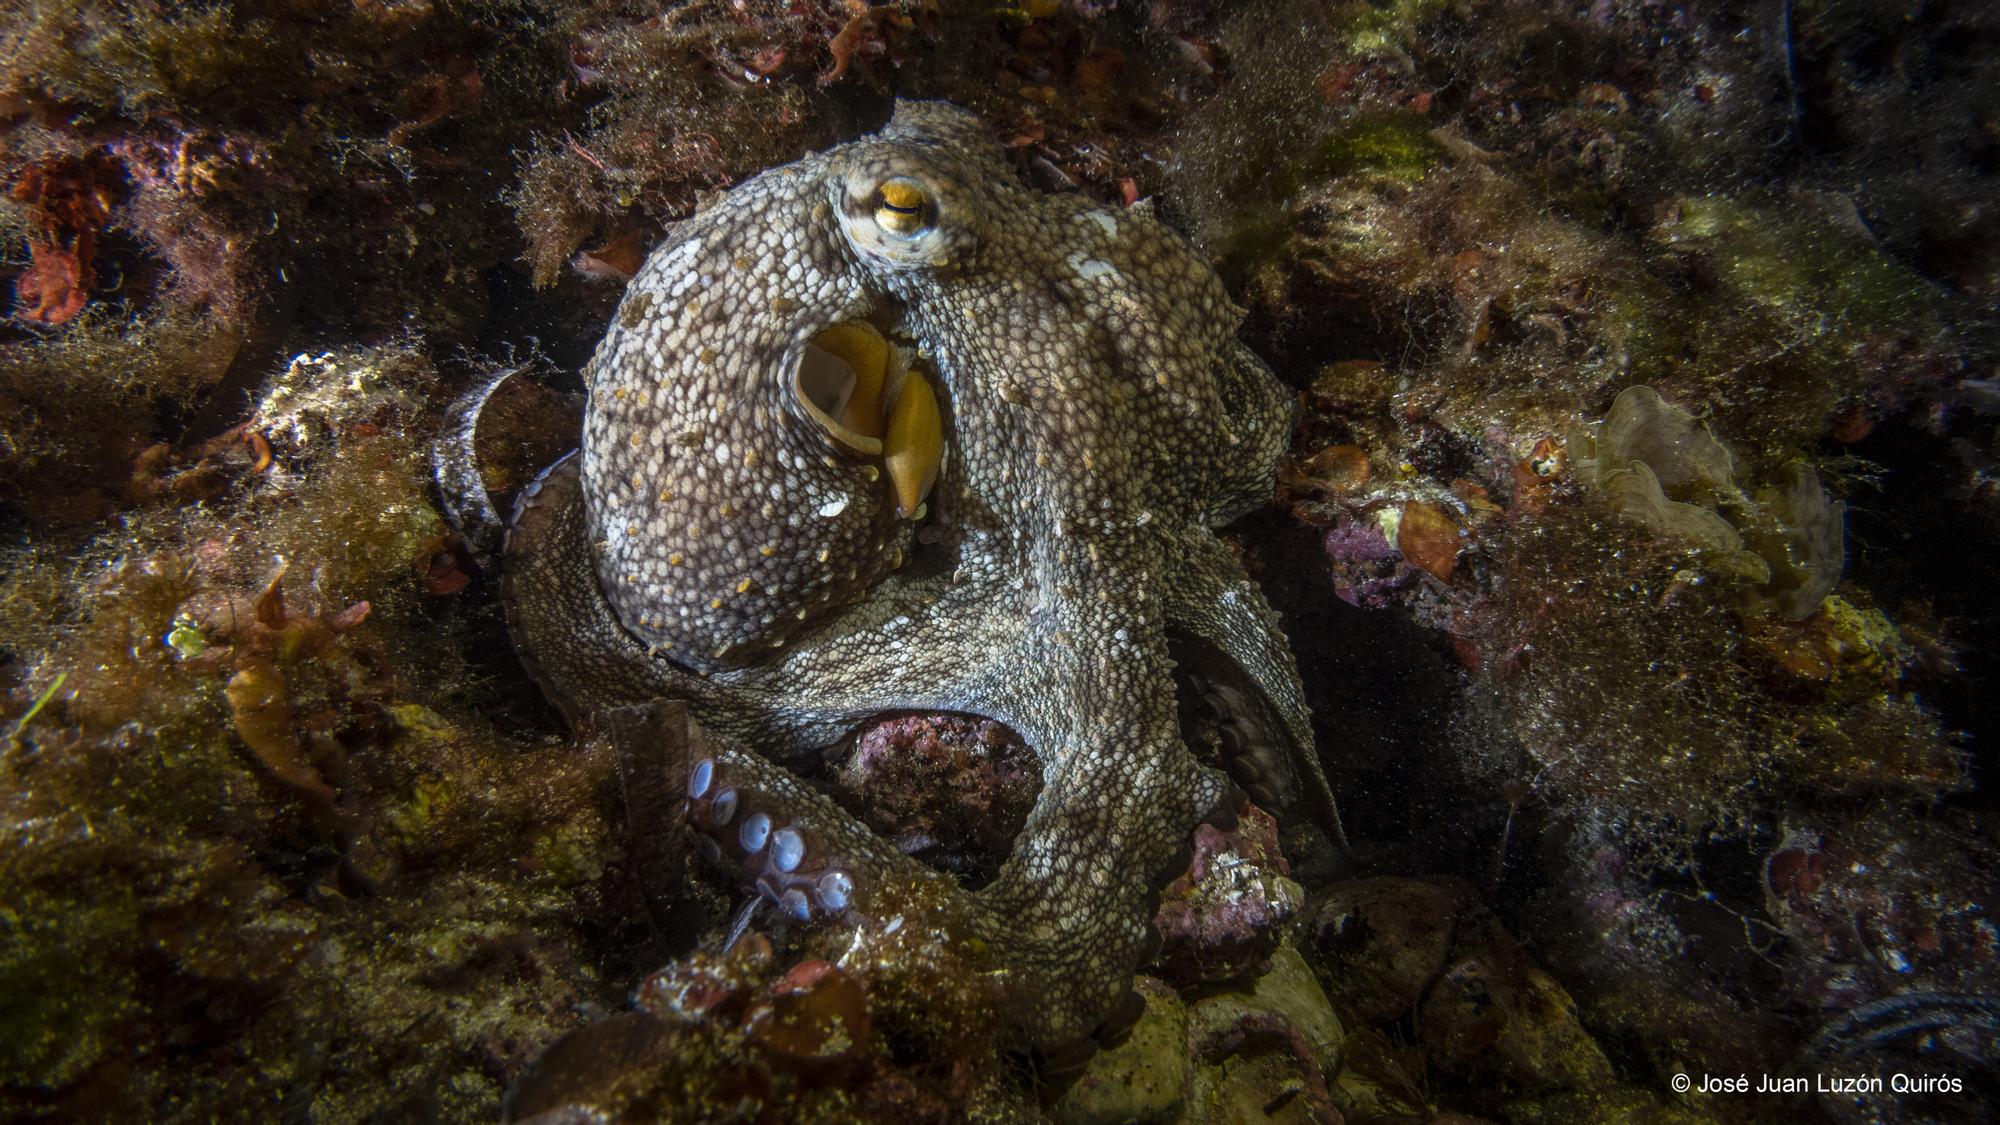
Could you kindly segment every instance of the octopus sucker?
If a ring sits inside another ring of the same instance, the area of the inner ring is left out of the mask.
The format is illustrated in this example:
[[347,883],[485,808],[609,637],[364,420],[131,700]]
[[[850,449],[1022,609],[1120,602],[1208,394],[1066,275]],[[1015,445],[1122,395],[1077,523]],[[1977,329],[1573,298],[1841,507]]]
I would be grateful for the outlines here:
[[[1213,529],[1268,502],[1291,421],[1292,396],[1233,335],[1241,317],[1202,258],[1145,212],[1108,216],[1084,198],[1029,189],[974,117],[944,103],[901,102],[884,130],[742,183],[670,230],[630,284],[626,309],[680,307],[703,261],[699,312],[614,325],[592,362],[581,448],[523,494],[501,559],[510,633],[529,670],[574,721],[608,708],[681,700],[707,734],[683,781],[687,824],[696,841],[787,924],[864,927],[895,916],[944,936],[996,990],[996,1010],[1051,1067],[1074,1063],[1131,1026],[1131,974],[1155,939],[1146,921],[1201,818],[1229,825],[1245,791],[1336,840],[1339,834],[1291,654],[1268,607]],[[1010,725],[1041,758],[1044,786],[997,874],[976,892],[906,856],[796,774],[859,724],[890,711],[969,713]],[[744,263],[740,247],[783,231],[785,250]],[[1203,764],[1188,731],[1225,770]]]

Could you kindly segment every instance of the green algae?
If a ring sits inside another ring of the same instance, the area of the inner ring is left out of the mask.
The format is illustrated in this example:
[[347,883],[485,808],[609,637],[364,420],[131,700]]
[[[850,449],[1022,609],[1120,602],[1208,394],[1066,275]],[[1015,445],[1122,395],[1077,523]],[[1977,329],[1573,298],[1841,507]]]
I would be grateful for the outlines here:
[[1303,178],[1316,179],[1366,173],[1381,175],[1395,182],[1417,181],[1433,169],[1443,154],[1443,148],[1430,134],[1435,127],[1420,115],[1383,113],[1362,116],[1343,125],[1322,141],[1303,169]]
[[1451,9],[1450,0],[1392,0],[1386,4],[1352,3],[1341,5],[1334,14],[1333,22],[1339,28],[1338,41],[1346,52],[1359,56],[1368,56],[1406,49],[1421,35],[1419,24]]
[[[1711,195],[1673,200],[1674,217],[1656,236],[1670,246],[1701,249],[1716,256],[1716,275],[1730,300],[1786,313],[1821,309],[1836,314],[1836,321],[1872,325],[1908,323],[1925,311],[1926,286],[1906,268],[1891,262],[1858,226],[1858,215],[1844,228],[1835,227],[1831,218],[1814,215],[1814,207],[1759,205],[1750,199]],[[1839,200],[1826,200],[1824,206],[1837,208]]]
[[15,721],[9,733],[9,740],[18,739],[21,733],[48,704],[62,688],[67,679],[67,672],[60,672],[34,701],[32,705]]
[[[13,653],[54,696],[0,757],[8,823],[40,826],[0,861],[8,935],[0,982],[11,1003],[4,1080],[15,1092],[38,1087],[52,1110],[161,1034],[238,1042],[243,1052],[187,1069],[141,1069],[115,1096],[197,1117],[238,1117],[257,1104],[351,1121],[414,1113],[460,1119],[494,1114],[504,1083],[495,1077],[573,1021],[573,1006],[616,997],[588,955],[609,872],[605,759],[501,733],[487,689],[468,673],[457,628],[437,628],[414,563],[443,525],[425,493],[425,461],[385,414],[429,373],[392,348],[315,368],[341,394],[309,396],[323,408],[298,442],[273,430],[277,457],[262,473],[236,467],[237,505],[134,512],[119,531],[77,544],[69,582],[49,583],[35,566],[10,569],[4,591],[8,620],[53,622],[38,632],[14,625]],[[281,671],[277,726],[246,715],[223,684],[244,665]],[[293,740],[300,767],[324,782],[326,797],[298,787],[265,748],[278,734]]]
[[[9,1085],[60,1088],[85,1075],[106,1053],[115,1050],[120,1026],[143,1013],[134,996],[137,970],[118,963],[124,952],[143,940],[136,892],[114,881],[91,888],[100,892],[80,901],[74,893],[10,895],[0,910],[0,1003],[6,1003],[9,1016],[0,1030],[0,1081]],[[34,854],[17,848],[11,868]],[[5,880],[12,889],[21,887],[18,870]]]
[[32,347],[0,343],[0,500],[55,522],[72,523],[97,518],[126,500],[124,489],[133,460],[153,441],[149,420],[156,412],[185,407],[220,378],[237,353],[239,340],[207,316],[170,312],[123,324],[109,315],[90,313]]
[[607,842],[598,826],[566,823],[535,839],[530,846],[530,851],[539,867],[539,873],[554,881],[555,885],[568,887],[592,885],[601,879],[604,873]]

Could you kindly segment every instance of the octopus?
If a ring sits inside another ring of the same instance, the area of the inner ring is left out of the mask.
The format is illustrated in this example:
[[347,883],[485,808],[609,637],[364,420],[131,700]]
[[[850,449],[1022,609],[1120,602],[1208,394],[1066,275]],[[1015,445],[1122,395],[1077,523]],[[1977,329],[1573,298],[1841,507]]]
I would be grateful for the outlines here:
[[[1267,503],[1291,425],[1292,395],[1234,334],[1242,315],[1200,256],[1142,206],[1119,210],[1025,186],[973,115],[941,102],[901,102],[881,132],[749,178],[669,230],[635,277],[589,366],[581,446],[525,491],[505,542],[502,589],[512,635],[527,667],[573,719],[657,700],[682,701],[708,735],[683,771],[686,825],[786,924],[832,925],[907,915],[969,949],[1004,998],[1004,1018],[1049,1060],[1073,1058],[1137,1018],[1130,975],[1159,936],[1149,926],[1159,885],[1185,865],[1189,834],[1202,819],[1230,823],[1240,800],[1304,810],[1337,834],[1293,658],[1273,612],[1217,529]],[[869,719],[896,712],[960,712],[1005,722],[1035,749],[1044,786],[996,876],[975,891],[901,853],[805,780],[821,750]],[[1190,749],[1188,699],[1196,702],[1223,769]]]

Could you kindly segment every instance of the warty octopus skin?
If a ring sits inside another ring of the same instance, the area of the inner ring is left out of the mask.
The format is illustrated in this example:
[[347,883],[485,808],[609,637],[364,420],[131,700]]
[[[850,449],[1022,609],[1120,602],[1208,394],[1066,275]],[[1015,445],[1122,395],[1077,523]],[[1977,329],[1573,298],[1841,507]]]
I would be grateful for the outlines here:
[[[1048,1056],[1062,1057],[1131,1019],[1130,976],[1149,942],[1152,905],[1199,819],[1231,817],[1232,782],[1189,751],[1177,709],[1176,662],[1212,704],[1235,777],[1261,801],[1304,807],[1337,834],[1292,656],[1266,600],[1213,530],[1267,502],[1290,427],[1292,396],[1233,334],[1241,317],[1208,265],[1142,206],[1121,211],[1025,187],[975,117],[943,102],[901,102],[881,132],[755,176],[669,229],[634,280],[585,374],[589,397],[580,452],[555,465],[522,497],[505,547],[503,590],[514,640],[528,668],[572,718],[658,699],[685,699],[718,750],[687,769],[688,821],[785,915],[814,925],[902,914],[976,951],[1012,1023]],[[996,878],[975,893],[902,854],[800,778],[823,748],[872,717],[901,710],[990,716],[1020,732],[1042,761],[1044,789]],[[867,400],[866,360],[828,363],[826,330],[863,321],[902,348],[936,449],[915,473],[894,470],[892,406]],[[882,433],[879,452],[841,424]]]

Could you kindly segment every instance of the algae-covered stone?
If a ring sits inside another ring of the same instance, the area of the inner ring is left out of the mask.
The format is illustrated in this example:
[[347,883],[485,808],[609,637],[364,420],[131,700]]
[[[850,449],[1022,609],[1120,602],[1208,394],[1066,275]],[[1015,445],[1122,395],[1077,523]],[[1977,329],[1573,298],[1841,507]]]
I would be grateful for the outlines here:
[[1193,1006],[1193,1029],[1197,1036],[1219,1034],[1226,1026],[1247,1016],[1278,1016],[1300,1035],[1311,1050],[1314,1061],[1329,1075],[1339,1071],[1344,1030],[1326,994],[1295,946],[1288,941],[1271,954],[1269,971],[1255,978],[1247,992],[1233,990],[1202,999]]
[[1322,1121],[1338,1119],[1329,1089],[1341,1066],[1343,1030],[1328,1000],[1298,951],[1287,941],[1270,956],[1268,970],[1242,985],[1199,997],[1186,1006],[1164,981],[1140,976],[1135,983],[1147,1007],[1125,1044],[1098,1054],[1054,1106],[1053,1117],[1064,1125],[1109,1125],[1114,1122],[1215,1121]]
[[1194,857],[1187,870],[1164,890],[1154,921],[1162,936],[1162,949],[1156,961],[1160,975],[1178,986],[1223,982],[1255,971],[1279,944],[1305,898],[1300,886],[1284,874],[1289,869],[1279,850],[1277,821],[1253,805],[1246,805],[1238,826],[1227,833],[1207,824],[1198,826],[1193,838]]
[[1194,1004],[1190,1026],[1192,1054],[1196,1062],[1190,1118],[1201,1121],[1324,1121],[1338,1118],[1329,1087],[1340,1068],[1343,1030],[1323,990],[1293,945],[1287,942],[1270,957],[1271,970],[1257,977],[1247,989],[1234,989],[1202,998]]
[[1529,1088],[1593,1088],[1612,1080],[1611,1064],[1577,1019],[1574,1003],[1560,984],[1545,971],[1502,953],[1498,956],[1476,953],[1452,964],[1432,988],[1419,1013],[1419,1026],[1439,1065],[1467,1075],[1496,1077]]
[[1179,1120],[1186,1104],[1189,1070],[1187,1009],[1170,986],[1154,978],[1138,977],[1134,988],[1145,998],[1146,1008],[1124,1043],[1098,1054],[1056,1103],[1052,1116],[1061,1125],[1114,1125],[1127,1122],[1159,1122]]
[[1324,970],[1322,980],[1348,1013],[1372,1024],[1397,1019],[1412,1009],[1447,962],[1453,938],[1457,905],[1448,889],[1414,879],[1381,877],[1340,883],[1326,889],[1308,923],[1311,943]]

